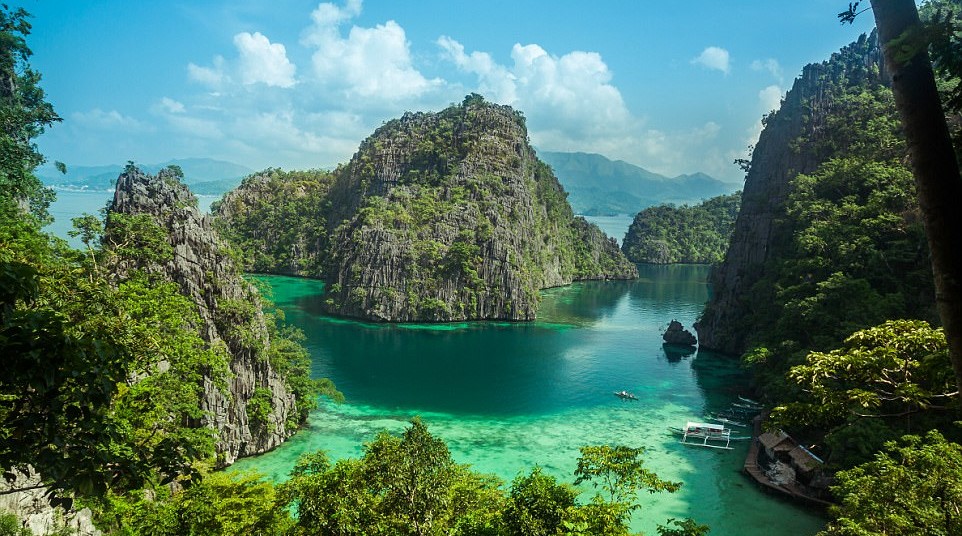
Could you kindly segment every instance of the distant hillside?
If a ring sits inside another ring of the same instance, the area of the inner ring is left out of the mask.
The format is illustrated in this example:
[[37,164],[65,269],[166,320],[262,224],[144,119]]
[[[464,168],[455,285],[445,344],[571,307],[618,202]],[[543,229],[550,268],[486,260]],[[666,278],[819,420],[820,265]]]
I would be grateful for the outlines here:
[[[194,193],[206,195],[220,195],[238,186],[242,178],[253,173],[251,169],[235,163],[205,158],[173,159],[164,163],[145,165],[138,164],[138,168],[147,173],[155,174],[160,170],[170,165],[178,165],[184,172],[184,183],[189,185]],[[51,165],[45,165],[38,169],[37,173],[45,185],[70,189],[80,189],[94,191],[107,191],[113,188],[118,176],[124,171],[124,164],[98,166],[67,166],[67,174],[62,174]]]
[[650,206],[669,203],[676,204],[695,204],[709,198],[732,193],[740,188],[739,184],[725,183],[703,173],[697,173],[670,178],[622,161],[613,161],[599,154],[556,152],[538,152],[541,159],[550,165],[569,195],[568,199],[575,213],[592,215],[634,214]]

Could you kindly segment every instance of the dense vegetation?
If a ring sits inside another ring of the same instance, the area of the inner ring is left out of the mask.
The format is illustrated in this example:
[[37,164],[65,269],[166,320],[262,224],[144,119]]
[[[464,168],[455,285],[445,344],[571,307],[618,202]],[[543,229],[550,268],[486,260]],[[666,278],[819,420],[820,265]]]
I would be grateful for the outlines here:
[[[823,534],[836,535],[917,534],[954,534],[960,531],[957,482],[962,478],[957,427],[958,395],[945,334],[937,325],[933,281],[922,218],[903,133],[891,90],[866,59],[872,53],[864,36],[857,44],[842,51],[822,72],[820,92],[807,103],[809,132],[792,143],[792,149],[819,163],[812,172],[796,176],[773,232],[792,239],[772,246],[760,279],[742,299],[747,312],[738,329],[748,328],[753,349],[742,357],[757,377],[759,390],[775,406],[773,422],[817,445],[830,470],[838,470],[833,491],[840,505],[831,509],[835,517]],[[941,81],[946,96],[956,94],[959,77],[952,73]],[[948,105],[948,119],[958,140],[958,110]],[[956,1],[928,4],[931,11],[948,6],[958,12]],[[957,47],[959,30],[954,26],[949,40]]]
[[229,241],[240,254],[242,264],[247,271],[319,276],[322,272],[322,255],[327,243],[327,215],[330,211],[330,201],[327,196],[334,179],[333,173],[320,170],[286,172],[274,168],[246,177],[239,187],[212,205],[212,212],[221,215],[215,222],[215,226],[222,237]]
[[[40,76],[29,68],[25,38],[30,29],[25,11],[4,8],[0,9],[0,109],[2,158],[0,162],[0,350],[7,366],[0,382],[0,465],[5,471],[36,472],[60,503],[69,505],[72,497],[93,502],[106,494],[155,493],[173,481],[185,487],[218,465],[215,431],[203,423],[207,416],[200,407],[205,383],[220,388],[228,381],[231,344],[213,344],[203,337],[197,304],[152,266],[164,265],[174,254],[166,233],[151,215],[105,211],[103,220],[90,214],[74,220],[76,232],[87,248],[78,251],[41,231],[52,195],[33,174],[43,159],[31,141],[57,118],[39,86]],[[294,427],[302,422],[323,386],[334,396],[331,386],[310,380],[306,352],[297,342],[297,333],[277,323],[274,313],[263,316],[272,343],[260,357],[281,372],[297,399]],[[261,307],[259,303],[218,303],[224,314]],[[230,326],[242,337],[249,314],[240,314]],[[173,167],[161,173],[159,180],[178,182],[179,170]]]
[[647,208],[637,214],[629,228],[622,245],[622,250],[631,262],[660,264],[681,263],[709,264],[721,261],[727,248],[740,206],[741,192],[715,197],[693,206],[661,205]]

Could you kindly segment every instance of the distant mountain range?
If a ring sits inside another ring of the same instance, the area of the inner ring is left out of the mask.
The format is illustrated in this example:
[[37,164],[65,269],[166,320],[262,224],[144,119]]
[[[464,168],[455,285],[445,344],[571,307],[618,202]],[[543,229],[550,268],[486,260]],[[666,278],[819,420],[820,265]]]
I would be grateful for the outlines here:
[[[203,158],[174,159],[160,164],[136,165],[142,170],[152,174],[170,165],[178,165],[184,173],[184,181],[195,194],[208,195],[220,195],[236,187],[244,177],[251,174],[253,170],[241,165],[225,161]],[[38,177],[48,186],[65,189],[96,191],[107,191],[113,189],[118,176],[123,170],[125,166],[121,164],[100,166],[67,166],[67,174],[62,174],[52,165],[44,165],[37,170]]]
[[[697,173],[670,178],[620,160],[614,161],[598,154],[574,152],[546,152],[538,152],[539,157],[553,168],[556,176],[569,194],[568,199],[576,213],[587,215],[635,214],[647,207],[664,203],[683,204],[696,204],[705,199],[734,192],[741,187],[737,184],[722,182],[703,173]],[[204,195],[222,195],[238,186],[243,178],[254,172],[250,168],[230,162],[205,158],[173,159],[159,164],[137,164],[140,169],[152,174],[169,165],[179,165],[184,173],[184,181],[194,193]],[[38,168],[37,174],[46,185],[64,189],[96,191],[107,191],[113,189],[118,175],[124,170],[124,164],[100,166],[68,166],[66,174],[61,174],[51,164]]]
[[723,182],[703,173],[697,173],[670,178],[620,160],[614,161],[598,154],[575,152],[538,152],[539,157],[553,168],[555,174],[569,194],[569,202],[576,213],[587,215],[597,215],[634,214],[650,206],[667,203],[680,204],[696,204],[708,198],[731,193],[739,189],[742,185]]

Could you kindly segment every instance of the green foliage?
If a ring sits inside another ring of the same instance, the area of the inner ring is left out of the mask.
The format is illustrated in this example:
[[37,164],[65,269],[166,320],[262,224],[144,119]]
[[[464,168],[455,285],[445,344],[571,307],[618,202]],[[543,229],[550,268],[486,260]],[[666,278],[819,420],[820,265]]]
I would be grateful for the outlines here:
[[935,430],[923,436],[905,436],[900,440],[887,443],[884,451],[877,454],[874,460],[836,474],[838,484],[832,490],[842,503],[831,509],[834,519],[820,535],[856,536],[893,535],[952,535],[962,533],[962,445],[948,441]]
[[33,532],[28,528],[22,526],[16,515],[7,513],[0,513],[0,536],[33,536]]
[[[837,449],[832,452],[842,457],[841,462],[860,461],[884,440],[908,432],[911,426],[920,426],[915,418],[919,412],[946,409],[955,389],[955,382],[942,329],[932,329],[925,321],[888,321],[878,326],[856,332],[846,339],[843,347],[826,353],[812,351],[804,364],[793,367],[788,376],[805,394],[801,401],[775,408],[772,419],[783,424],[816,426],[829,430],[827,441]],[[872,425],[860,422],[867,419],[879,421]]]
[[616,514],[622,522],[627,522],[628,513],[640,507],[634,501],[638,492],[643,490],[653,493],[662,491],[675,492],[681,487],[681,483],[662,480],[653,472],[645,468],[642,456],[644,449],[624,446],[613,446],[603,445],[581,447],[581,453],[575,473],[575,485],[588,482],[608,494],[608,504],[620,507],[623,513]]
[[577,492],[572,486],[560,483],[537,468],[516,478],[507,494],[500,489],[501,482],[494,477],[474,473],[466,466],[456,464],[443,441],[432,436],[420,420],[416,418],[400,437],[383,433],[366,446],[362,458],[341,460],[332,465],[324,453],[307,454],[296,464],[289,481],[281,485],[280,502],[296,511],[298,534],[363,535],[445,534],[506,536],[511,535],[537,536],[562,534],[605,535],[628,534],[627,523],[639,490],[674,491],[680,484],[663,481],[643,467],[640,458],[641,449],[622,447],[584,447],[579,462],[578,481],[597,483],[614,498],[610,501],[597,494],[586,504],[577,504]]
[[46,102],[44,92],[39,85],[41,76],[30,67],[28,60],[32,53],[25,41],[32,27],[28,21],[29,14],[21,8],[13,10],[3,3],[0,7],[0,198],[3,202],[28,208],[30,217],[41,223],[49,222],[48,206],[54,197],[52,190],[45,188],[33,173],[35,168],[45,161],[33,142],[48,127],[60,120],[50,103]]
[[128,536],[144,535],[159,536],[222,536],[279,535],[286,534],[292,523],[288,515],[276,506],[277,494],[275,486],[255,474],[220,472],[207,475],[204,479],[185,490],[172,494],[165,488],[153,492],[137,491],[125,495],[109,494],[97,506],[99,513],[98,524],[110,534]]
[[[683,520],[679,520],[670,518],[667,525],[658,525],[657,529],[659,536],[705,536],[711,531],[707,525],[701,525],[690,518]],[[674,524],[674,527],[669,526]]]
[[683,206],[663,205],[647,208],[636,215],[624,240],[622,250],[631,262],[660,264],[677,263],[714,263],[722,260],[729,243],[741,202],[741,192],[730,195],[715,197],[694,206]]
[[524,536],[544,536],[558,534],[563,527],[563,523],[570,510],[574,508],[577,491],[571,486],[558,483],[555,478],[544,474],[540,467],[536,467],[529,474],[516,477],[511,486],[509,497],[510,501],[503,514],[505,525],[508,533]]
[[865,67],[862,59],[869,42],[861,37],[858,43],[845,49],[819,72],[824,90],[806,103],[812,131],[794,142],[794,149],[821,163],[811,173],[796,175],[784,205],[777,210],[772,234],[791,238],[772,245],[758,281],[739,299],[746,314],[728,328],[747,333],[748,346],[759,349],[746,361],[753,368],[762,390],[786,401],[804,398],[804,393],[784,375],[793,366],[802,363],[809,351],[826,352],[835,348],[850,334],[893,318],[936,319],[931,271],[912,175],[905,162],[906,146],[901,134],[891,91],[879,82],[876,73]]
[[319,276],[321,257],[327,238],[326,218],[330,203],[327,194],[333,182],[333,174],[322,170],[284,172],[277,169],[269,169],[244,179],[241,185],[212,206],[215,228],[239,253],[243,269],[247,271]]

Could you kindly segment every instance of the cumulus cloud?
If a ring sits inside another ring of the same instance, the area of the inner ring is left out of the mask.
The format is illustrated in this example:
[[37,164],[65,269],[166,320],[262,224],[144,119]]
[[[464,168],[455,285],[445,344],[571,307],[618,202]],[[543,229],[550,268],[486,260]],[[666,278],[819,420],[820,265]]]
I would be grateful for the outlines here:
[[772,58],[763,60],[755,59],[750,65],[750,69],[757,71],[766,71],[770,73],[774,79],[780,83],[783,81],[783,71],[778,61]]
[[512,66],[499,65],[487,52],[466,52],[462,44],[449,37],[441,37],[437,42],[442,51],[442,57],[451,62],[462,72],[475,74],[478,79],[478,91],[495,101],[513,106],[524,111],[528,118],[533,140],[539,144],[549,143],[555,147],[578,146],[585,150],[588,143],[603,144],[610,137],[625,139],[635,121],[627,109],[620,93],[611,83],[612,74],[599,54],[592,52],[575,51],[559,56],[553,55],[537,44],[515,44],[511,52]]
[[263,83],[269,86],[275,86],[285,88],[293,86],[295,82],[294,75],[297,67],[287,58],[285,46],[279,43],[271,43],[269,39],[258,31],[253,34],[243,32],[235,35],[233,41],[239,53],[238,68],[241,81],[245,84]]
[[762,109],[767,113],[773,110],[777,110],[780,106],[781,101],[783,94],[783,90],[777,85],[771,85],[764,88],[758,92],[758,98]]
[[716,70],[728,74],[730,70],[730,61],[729,52],[725,49],[714,46],[709,46],[703,50],[701,54],[690,61],[694,64],[699,64],[709,69]]
[[214,56],[211,66],[200,66],[190,62],[187,67],[189,79],[215,90],[222,89],[236,81],[246,86],[263,84],[269,87],[290,88],[296,83],[295,75],[296,66],[288,59],[285,46],[279,43],[273,43],[264,35],[259,32],[240,32],[233,37],[233,43],[238,55],[235,60],[227,60],[221,55]]
[[780,108],[782,98],[785,92],[777,85],[770,85],[758,91],[758,99],[759,119],[747,130],[746,146],[752,146],[756,144],[763,128],[761,121],[762,116]]
[[338,90],[348,97],[358,97],[381,100],[396,101],[418,97],[442,84],[441,79],[428,79],[414,67],[408,42],[404,29],[393,20],[369,28],[352,26],[346,37],[342,36],[340,27],[361,13],[361,0],[349,0],[342,9],[330,3],[321,3],[311,16],[313,24],[305,33],[301,43],[315,49],[312,58],[312,65],[317,78],[316,82],[322,86]]

